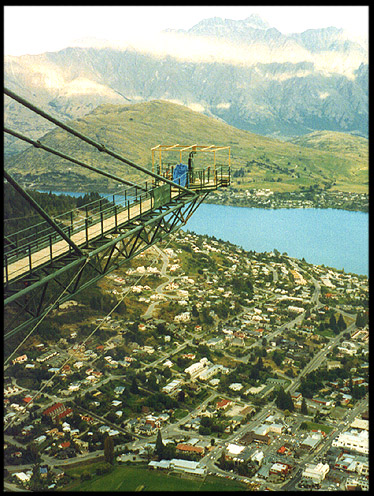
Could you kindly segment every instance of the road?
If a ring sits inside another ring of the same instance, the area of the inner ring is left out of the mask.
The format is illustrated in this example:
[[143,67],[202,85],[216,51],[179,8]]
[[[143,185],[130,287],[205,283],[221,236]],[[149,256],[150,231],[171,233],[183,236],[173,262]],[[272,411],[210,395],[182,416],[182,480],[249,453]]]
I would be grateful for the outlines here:
[[[298,376],[292,380],[286,391],[295,392],[300,387],[301,378],[320,366],[322,362],[330,351],[339,341],[343,333],[350,332],[356,327],[353,323],[341,333],[330,340],[327,346],[320,350],[308,363]],[[213,390],[209,396],[193,411],[176,423],[165,426],[161,431],[164,439],[171,437],[185,437],[186,431],[179,427],[199,414],[206,406],[218,396],[223,397]],[[225,440],[225,443],[236,441],[264,421],[271,412],[275,404],[275,399],[264,407],[251,419],[249,423],[241,427]],[[230,474],[218,468],[215,464],[221,455],[224,448],[223,443],[218,439],[213,451],[204,456],[202,462],[210,473],[234,476],[238,480],[243,480],[247,478],[234,474]],[[42,454],[42,460],[52,466],[61,466],[95,458],[101,455],[104,451],[100,450],[67,460],[57,460]],[[168,358],[178,353],[191,344],[193,339],[201,337],[203,333],[200,333],[157,359],[151,363],[143,365],[143,369],[155,367]],[[316,457],[314,452],[304,459],[291,480],[284,484],[283,490],[294,490],[301,477],[302,467]],[[283,324],[266,337],[272,339],[281,333],[287,328],[291,328],[303,322],[305,312],[292,320]],[[333,439],[347,426],[342,423],[338,426],[338,431],[334,430],[326,437],[317,456],[322,457],[331,445]],[[161,273],[163,277],[169,277],[168,281],[161,284],[157,287],[156,291],[159,295],[172,278],[166,274],[169,257],[159,249],[163,262]],[[136,436],[131,432],[134,437],[139,438],[131,444],[132,450],[156,441],[156,435],[148,437]],[[359,401],[354,409],[350,410],[345,421],[351,422],[357,414],[367,408],[367,400]],[[319,308],[320,286],[317,281],[313,280],[315,289],[311,299],[315,308]],[[118,379],[126,376],[110,375],[87,390],[93,390],[113,379]],[[94,414],[90,410],[89,414],[123,433],[127,431]],[[156,302],[148,307],[144,316],[151,316]],[[194,437],[206,439],[206,437],[193,432]],[[54,401],[62,399],[52,395],[47,395]],[[249,349],[258,345],[257,341],[247,348]],[[20,466],[16,467],[12,466],[8,468],[19,470]],[[248,360],[250,353],[241,360]],[[18,446],[11,437],[9,441]],[[296,263],[293,263],[294,267],[300,270]],[[25,470],[32,465],[24,465]],[[280,485],[273,485],[279,489]],[[248,310],[244,309],[242,314]]]

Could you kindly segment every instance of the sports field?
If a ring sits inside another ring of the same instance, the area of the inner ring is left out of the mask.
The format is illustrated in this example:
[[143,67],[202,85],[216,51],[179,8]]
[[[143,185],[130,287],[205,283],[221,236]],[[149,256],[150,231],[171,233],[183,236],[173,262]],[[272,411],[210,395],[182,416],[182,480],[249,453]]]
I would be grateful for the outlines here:
[[163,472],[150,469],[143,465],[136,467],[123,465],[121,466],[115,466],[112,472],[101,476],[93,475],[92,479],[87,481],[82,481],[78,480],[70,484],[63,489],[65,491],[115,492],[116,491],[241,491],[247,489],[245,485],[234,481],[219,477],[211,476],[207,476],[206,478],[194,476],[182,476],[178,474],[168,475]]

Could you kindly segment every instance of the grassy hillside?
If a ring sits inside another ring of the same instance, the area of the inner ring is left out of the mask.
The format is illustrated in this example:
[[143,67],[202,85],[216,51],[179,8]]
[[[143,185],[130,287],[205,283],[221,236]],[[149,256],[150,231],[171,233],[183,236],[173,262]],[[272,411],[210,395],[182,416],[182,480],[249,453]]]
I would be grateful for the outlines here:
[[[274,191],[295,191],[301,187],[316,184],[346,191],[368,192],[368,163],[367,140],[342,133],[313,133],[292,143],[268,138],[238,129],[214,118],[209,117],[181,105],[159,100],[155,101],[129,105],[101,105],[87,116],[68,123],[74,128],[132,161],[145,167],[151,168],[151,148],[159,144],[172,145],[177,143],[182,144],[227,145],[231,146],[231,160],[233,176],[232,184],[239,188],[270,188]],[[80,191],[88,188],[105,191],[112,185],[106,178],[41,150],[31,147],[17,156],[6,159],[6,168],[19,179],[35,187],[69,191]],[[132,180],[141,180],[140,173],[86,144],[62,130],[56,129],[46,134],[40,141],[49,146],[97,167]]]

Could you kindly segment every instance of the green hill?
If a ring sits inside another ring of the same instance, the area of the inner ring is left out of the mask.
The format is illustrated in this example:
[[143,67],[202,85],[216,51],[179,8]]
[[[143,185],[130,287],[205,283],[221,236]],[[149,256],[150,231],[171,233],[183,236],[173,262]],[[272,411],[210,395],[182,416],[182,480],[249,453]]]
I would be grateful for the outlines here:
[[[194,111],[184,106],[160,100],[129,105],[101,105],[85,117],[69,122],[70,126],[134,162],[151,169],[151,148],[157,145],[194,144],[231,146],[232,184],[239,188],[269,188],[275,191],[295,191],[314,184],[351,192],[368,192],[368,143],[366,139],[345,134],[329,132],[313,133],[291,143],[268,138],[235,128],[219,120]],[[34,147],[29,148],[17,155],[5,159],[7,170],[22,182],[35,188],[70,191],[98,190],[104,192],[114,186],[106,178]],[[80,160],[128,179],[138,181],[147,180],[140,173],[77,139],[57,127],[45,135],[40,141]]]

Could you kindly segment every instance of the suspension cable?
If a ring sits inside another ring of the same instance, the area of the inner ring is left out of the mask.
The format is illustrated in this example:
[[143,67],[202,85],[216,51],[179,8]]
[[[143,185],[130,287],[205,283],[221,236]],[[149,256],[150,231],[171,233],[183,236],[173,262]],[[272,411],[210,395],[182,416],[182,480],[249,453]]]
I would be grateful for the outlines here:
[[[131,289],[140,283],[140,282],[144,277],[150,275],[146,273],[142,273],[135,283],[130,286],[125,293],[123,293],[121,298],[107,314],[103,319],[89,335],[81,342],[79,346],[83,345],[99,330],[107,318],[114,312],[127,296]],[[27,404],[25,408],[29,408],[33,402],[44,390],[60,372],[63,368],[73,357],[69,355],[59,368],[59,370],[53,373],[53,374],[36,393],[32,396],[30,400]],[[153,266],[159,258],[157,253],[149,266],[149,268]],[[14,417],[4,428],[4,433],[7,428],[12,426],[15,421]],[[164,250],[168,247],[172,240],[173,235],[170,236]],[[29,335],[21,343],[22,345],[29,336]],[[180,226],[174,234],[180,230],[181,226]],[[19,349],[20,345],[16,348]],[[13,356],[15,352],[14,353],[10,356]]]
[[176,187],[189,194],[194,194],[191,190],[177,184],[172,181],[157,174],[143,167],[138,165],[123,157],[119,154],[109,149],[103,144],[97,142],[79,132],[50,115],[16,94],[12,91],[4,87],[4,93],[11,98],[58,126],[89,144],[93,146],[100,151],[102,151],[128,165],[151,176],[160,181],[168,183],[173,186]]
[[37,328],[49,313],[58,303],[62,297],[67,291],[68,289],[83,270],[89,261],[88,257],[82,266],[79,270],[74,276],[71,281],[68,285],[61,293],[45,314],[43,316],[35,325],[29,333],[24,339],[15,349],[4,362],[4,367],[8,363],[10,359],[32,334]]
[[[4,132],[5,132],[26,142],[27,142],[37,148],[40,148],[55,155],[67,160],[80,166],[101,174],[107,177],[131,186],[136,187],[135,183],[125,180],[119,177],[89,165],[83,162],[61,152],[46,145],[45,145],[38,140],[36,141],[29,138],[15,131],[8,128],[4,127]],[[140,188],[142,186],[136,186]]]

